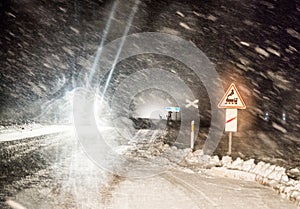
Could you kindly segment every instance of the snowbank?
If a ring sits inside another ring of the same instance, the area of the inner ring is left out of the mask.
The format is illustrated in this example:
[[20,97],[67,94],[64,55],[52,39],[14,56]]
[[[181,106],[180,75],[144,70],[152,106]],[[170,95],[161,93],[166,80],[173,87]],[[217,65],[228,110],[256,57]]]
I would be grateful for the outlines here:
[[[242,180],[253,181],[259,182],[260,184],[272,187],[276,191],[283,196],[290,200],[295,201],[300,207],[300,181],[292,179],[288,177],[287,172],[285,168],[267,163],[261,161],[256,164],[254,159],[250,159],[245,161],[239,157],[234,160],[229,156],[224,156],[220,160],[218,156],[205,156],[201,150],[198,150],[192,153],[189,153],[185,159],[187,163],[194,165],[198,164],[200,166],[204,168],[211,168],[199,172],[204,172],[208,174],[213,175],[238,179]],[[299,170],[296,168],[289,171],[292,172],[297,173]]]

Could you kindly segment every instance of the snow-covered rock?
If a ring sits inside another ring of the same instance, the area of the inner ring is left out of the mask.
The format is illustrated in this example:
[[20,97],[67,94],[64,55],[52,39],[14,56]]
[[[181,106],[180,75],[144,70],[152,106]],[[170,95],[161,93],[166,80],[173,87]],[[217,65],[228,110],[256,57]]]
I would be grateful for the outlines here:
[[265,169],[264,173],[264,177],[268,177],[274,170],[276,166],[275,165],[271,165],[266,169]]
[[199,163],[199,158],[196,156],[193,156],[186,158],[186,160],[188,163],[195,164]]
[[279,193],[283,194],[285,190],[286,186],[282,184],[279,186]]
[[296,193],[295,198],[298,203],[298,207],[300,207],[300,194],[297,194]]
[[260,175],[256,175],[255,177],[255,181],[256,181],[261,184],[263,184],[263,181],[264,177]]
[[295,182],[295,187],[294,185],[295,190],[296,190],[300,191],[300,182],[298,181]]
[[290,181],[286,183],[286,185],[291,186],[295,186],[297,182],[295,180],[291,179],[288,180]]
[[296,200],[298,196],[299,198],[300,196],[300,191],[293,190],[292,192],[291,190],[290,198],[294,200]]
[[280,181],[282,175],[281,175],[279,171],[274,170],[269,176],[269,178],[277,181]]
[[208,173],[212,175],[223,177],[231,178],[236,179],[248,181],[254,181],[255,179],[255,174],[252,174],[247,172],[236,170],[231,170],[224,167],[214,167],[206,171]]
[[266,177],[263,177],[263,185],[268,185],[269,187],[270,183],[271,180]]
[[228,167],[226,168],[230,167],[230,166],[232,162],[232,158],[229,156],[223,156],[221,162],[223,167]]
[[215,156],[211,157],[209,161],[209,164],[215,166],[219,166],[220,165],[220,161],[218,156],[216,154]]
[[276,166],[274,170],[269,174],[268,178],[278,181],[279,181],[281,177],[281,175],[279,179],[278,176],[280,171],[278,167]]
[[260,165],[262,165],[260,169],[257,170],[257,174],[262,176],[265,177],[266,177],[267,172],[269,175],[271,172],[269,174],[268,170],[270,167],[271,166],[270,163],[263,163]]
[[171,149],[175,151],[177,150],[177,147],[176,146],[172,146]]
[[209,163],[210,159],[211,161],[211,156],[209,155],[200,155],[202,156],[198,156],[200,160],[204,163]]
[[195,164],[199,163],[199,156],[195,155],[195,153],[194,152],[190,152],[190,154],[189,152],[185,158],[186,162],[190,163],[191,164]]
[[258,174],[264,177],[265,177],[266,171],[271,165],[269,164],[271,163],[265,163],[258,172]]
[[281,181],[285,183],[287,183],[289,180],[288,176],[285,174],[281,176]]
[[186,148],[185,150],[184,148],[184,153],[189,154],[187,153],[192,153],[192,149],[190,148]]
[[283,193],[287,195],[287,198],[289,198],[291,194],[291,192],[293,188],[294,187],[285,187],[283,191]]
[[202,150],[198,150],[194,152],[188,152],[187,155],[185,159],[188,163],[192,163],[194,164],[198,163],[203,164],[209,164],[210,160],[211,160],[211,156],[207,155],[204,155],[203,151]]
[[279,189],[280,185],[280,183],[278,181],[274,180],[269,180],[268,185],[275,189]]
[[249,172],[250,171],[255,167],[254,159],[250,159],[246,161],[245,160],[242,166],[241,170]]
[[[276,166],[274,170],[268,177],[268,178],[273,179],[279,181],[283,180],[282,179],[282,176],[285,175],[286,177],[286,172],[285,174],[286,169],[282,167],[278,166]],[[285,176],[284,179],[285,180],[287,180]]]
[[[230,156],[223,156],[221,161],[217,156],[211,157],[209,163],[212,165],[217,164],[219,159],[219,164],[223,167],[212,167],[210,170],[210,174],[220,176],[227,177],[244,180],[246,179],[256,181],[261,184],[269,186],[278,191],[280,195],[291,200],[296,201],[300,203],[300,181],[290,179],[286,173],[286,169],[282,167],[273,165],[260,161],[257,165],[254,163],[254,159],[252,159],[245,161],[238,157],[234,162]],[[293,172],[297,172],[296,168]]]
[[230,166],[229,167],[229,168],[234,169],[241,170],[242,168],[243,162],[244,162],[241,158],[237,157],[239,158],[236,158],[236,160],[232,162]]
[[298,168],[294,168],[289,170],[288,169],[287,174],[292,177],[296,177],[300,176],[300,170]]
[[300,170],[298,168],[294,168],[290,170],[291,172],[296,173],[300,173]]
[[193,152],[189,152],[188,154],[187,152],[186,159],[194,157],[196,157]]
[[264,162],[260,161],[255,167],[252,171],[252,172],[256,174],[260,174],[261,170],[265,164]]
[[197,150],[194,152],[195,157],[196,156],[200,156],[204,155],[203,150],[201,149]]

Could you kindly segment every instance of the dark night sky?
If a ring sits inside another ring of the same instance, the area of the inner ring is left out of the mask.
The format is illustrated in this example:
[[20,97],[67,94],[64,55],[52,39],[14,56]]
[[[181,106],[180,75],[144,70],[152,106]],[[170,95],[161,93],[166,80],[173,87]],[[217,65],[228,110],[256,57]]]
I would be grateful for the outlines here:
[[[248,129],[261,126],[264,111],[269,111],[273,122],[280,125],[281,113],[286,111],[289,124],[286,128],[293,132],[299,132],[300,90],[300,71],[299,52],[300,28],[299,24],[300,5],[299,1],[258,1],[254,0],[236,1],[227,1],[223,0],[215,1],[155,1],[145,0],[140,2],[138,9],[130,29],[129,34],[148,31],[169,33],[194,42],[210,59],[215,64],[225,89],[232,81],[238,84],[248,106],[248,110],[241,113],[241,119],[249,121],[243,125]],[[46,1],[28,0],[18,1],[6,0],[1,2],[0,23],[1,27],[0,42],[0,89],[1,121],[11,121],[15,122],[33,118],[41,112],[41,105],[50,100],[61,98],[67,90],[71,90],[75,85],[80,86],[84,77],[90,70],[88,64],[96,51],[111,9],[113,1],[103,1],[89,0],[77,1],[55,0]],[[134,1],[120,1],[112,26],[108,34],[106,43],[122,36],[128,16],[133,6]],[[116,72],[124,72],[128,74],[134,68],[165,66],[182,72],[184,67],[161,58],[152,57],[156,62],[143,61],[138,65],[134,59],[118,65]],[[194,87],[198,95],[205,94],[205,89],[194,80],[189,85]],[[113,82],[119,78],[121,74],[115,74]]]
[[[238,110],[238,133],[234,134],[234,150],[238,150],[237,155],[251,157],[273,163],[299,167],[300,133],[300,63],[299,59],[300,41],[300,2],[295,0],[286,1],[282,0],[203,0],[199,1],[163,0],[141,0],[128,34],[143,32],[159,32],[172,34],[192,42],[205,53],[214,65],[221,78],[224,88],[228,87],[230,83],[235,82],[247,105],[247,110]],[[103,32],[113,5],[114,1],[84,0],[80,1],[54,0],[22,0],[18,1],[6,0],[0,2],[0,50],[0,121],[2,125],[30,121],[54,123],[57,116],[65,117],[68,93],[74,88],[84,86],[91,69],[92,61],[101,40],[104,36]],[[210,106],[205,88],[189,69],[181,63],[166,57],[151,55],[144,55],[130,58],[119,63],[116,68],[107,95],[108,99],[125,77],[138,70],[149,68],[162,68],[179,74],[200,101],[201,125],[210,125]],[[120,0],[105,42],[108,43],[122,36],[135,0]],[[225,154],[227,136],[225,133],[217,152]],[[265,112],[269,112],[269,121],[264,120]],[[286,123],[282,119],[282,113],[286,113]],[[204,133],[207,129],[200,127]]]

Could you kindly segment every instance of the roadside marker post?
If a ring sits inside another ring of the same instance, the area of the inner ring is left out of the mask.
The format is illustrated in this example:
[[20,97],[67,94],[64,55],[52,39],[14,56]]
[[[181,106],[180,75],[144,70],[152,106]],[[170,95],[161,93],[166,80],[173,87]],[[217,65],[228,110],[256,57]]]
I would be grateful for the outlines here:
[[195,123],[193,119],[191,122],[191,145],[190,147],[193,151],[194,147],[194,125]]
[[246,106],[243,100],[234,83],[232,83],[226,92],[221,100],[218,105],[219,108],[225,108],[226,110],[225,131],[225,132],[229,132],[228,153],[226,154],[231,155],[232,149],[232,138],[233,132],[237,132],[237,115],[238,109],[246,109]]
[[[191,122],[191,132],[190,147],[193,151],[194,150],[195,136],[195,122],[193,119]],[[197,99],[192,101],[188,99],[186,99],[186,103],[188,103],[184,106],[187,108],[194,108],[198,109],[198,104],[199,100]]]

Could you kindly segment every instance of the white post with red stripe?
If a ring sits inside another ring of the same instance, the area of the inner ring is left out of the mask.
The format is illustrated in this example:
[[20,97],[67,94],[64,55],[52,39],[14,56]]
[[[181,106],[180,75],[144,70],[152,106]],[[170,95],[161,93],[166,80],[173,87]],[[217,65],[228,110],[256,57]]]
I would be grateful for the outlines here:
[[237,132],[237,114],[238,110],[236,109],[226,109],[226,116],[225,131],[228,132]]
[[233,132],[237,132],[237,109],[226,109],[226,116],[225,131],[228,132],[229,132],[229,136],[228,151],[228,155],[231,155],[232,139],[232,134]]

